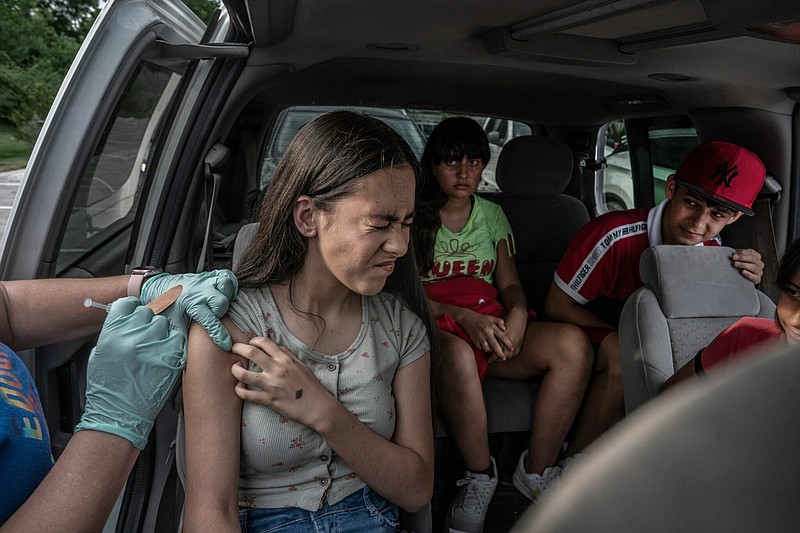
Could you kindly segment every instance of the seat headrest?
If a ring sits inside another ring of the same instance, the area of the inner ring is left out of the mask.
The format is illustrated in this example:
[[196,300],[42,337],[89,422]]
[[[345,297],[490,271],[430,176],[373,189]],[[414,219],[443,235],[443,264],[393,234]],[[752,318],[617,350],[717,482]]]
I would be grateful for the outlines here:
[[259,224],[257,223],[249,223],[240,228],[239,232],[237,234],[234,244],[231,269],[235,272],[237,271],[243,255],[258,228]]
[[648,248],[641,257],[640,274],[643,282],[652,288],[666,318],[696,318],[703,317],[752,316],[758,314],[760,307],[756,287],[730,263],[734,249],[721,246],[706,246],[661,245]]
[[573,153],[565,142],[555,138],[540,136],[521,136],[508,141],[503,147],[498,159],[496,170],[496,181],[501,191],[505,193],[537,195],[560,195],[567,187],[571,179],[573,164]]

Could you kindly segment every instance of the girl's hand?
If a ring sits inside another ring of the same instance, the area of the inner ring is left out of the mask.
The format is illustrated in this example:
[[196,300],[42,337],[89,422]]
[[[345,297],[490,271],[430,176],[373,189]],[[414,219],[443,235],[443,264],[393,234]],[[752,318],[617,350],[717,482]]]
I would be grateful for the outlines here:
[[232,352],[254,362],[262,371],[250,371],[237,362],[230,370],[239,381],[234,392],[242,399],[266,406],[289,418],[316,430],[318,421],[324,420],[325,406],[328,402],[335,399],[320,383],[311,371],[290,351],[265,337],[253,337],[248,344],[238,343],[233,345]]
[[512,343],[506,333],[506,328],[505,321],[501,318],[496,317],[479,313],[469,310],[465,310],[458,322],[469,336],[474,345],[491,354],[490,362],[498,358],[503,359],[507,359],[507,353],[512,349]]
[[512,308],[505,317],[505,322],[506,326],[505,333],[511,343],[511,347],[507,353],[507,358],[509,359],[519,354],[523,342],[528,320],[528,315],[526,310],[517,308]]

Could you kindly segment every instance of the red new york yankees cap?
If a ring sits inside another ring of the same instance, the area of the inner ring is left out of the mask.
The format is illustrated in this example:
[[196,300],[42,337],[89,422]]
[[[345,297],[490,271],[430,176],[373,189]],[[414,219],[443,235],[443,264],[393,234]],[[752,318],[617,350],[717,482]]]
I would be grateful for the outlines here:
[[712,141],[700,145],[693,149],[680,165],[675,174],[676,183],[696,193],[709,198],[749,216],[753,215],[752,206],[762,186],[766,174],[764,164],[755,154],[742,147],[728,142]]

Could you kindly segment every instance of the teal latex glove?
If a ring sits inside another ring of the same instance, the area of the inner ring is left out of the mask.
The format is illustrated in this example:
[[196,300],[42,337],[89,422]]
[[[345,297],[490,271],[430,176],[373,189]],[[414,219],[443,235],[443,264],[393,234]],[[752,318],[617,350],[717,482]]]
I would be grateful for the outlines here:
[[227,312],[229,301],[236,297],[238,290],[238,282],[231,270],[215,270],[210,272],[179,274],[160,274],[147,279],[141,288],[141,301],[146,304],[179,283],[184,288],[177,302],[163,312],[169,319],[172,324],[186,335],[190,319],[201,325],[221,350],[229,351],[232,346],[232,341],[229,333],[219,320]]
[[155,419],[175,385],[185,364],[184,345],[186,340],[185,333],[171,327],[167,317],[154,314],[135,297],[125,297],[113,303],[100,333],[97,346],[93,349],[88,360],[86,402],[84,413],[75,431],[89,429],[114,434],[128,440],[137,448],[144,449]]

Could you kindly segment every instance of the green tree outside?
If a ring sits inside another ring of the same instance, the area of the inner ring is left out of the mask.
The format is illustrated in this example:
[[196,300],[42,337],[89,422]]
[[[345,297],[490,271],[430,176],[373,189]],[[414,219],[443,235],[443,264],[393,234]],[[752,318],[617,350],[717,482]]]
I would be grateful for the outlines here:
[[0,34],[4,35],[6,44],[0,52],[0,121],[12,125],[23,140],[32,141],[38,133],[38,124],[47,113],[63,77],[79,47],[79,43],[74,37],[56,32],[57,20],[51,11],[44,9],[37,0],[18,0],[0,4]]
[[[0,0],[0,35],[4,36],[4,45],[0,51],[0,127],[3,133],[0,137],[0,168],[6,153],[13,152],[19,160],[20,143],[26,146],[28,155],[64,77],[86,35],[101,9],[100,0]],[[206,23],[220,4],[219,0],[184,0],[185,4],[196,13]]]

